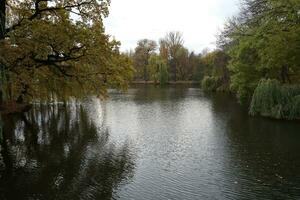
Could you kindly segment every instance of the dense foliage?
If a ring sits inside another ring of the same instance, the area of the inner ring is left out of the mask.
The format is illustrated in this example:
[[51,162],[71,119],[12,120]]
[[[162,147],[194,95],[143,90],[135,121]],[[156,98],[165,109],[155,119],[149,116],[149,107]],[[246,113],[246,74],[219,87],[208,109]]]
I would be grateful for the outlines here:
[[219,45],[228,53],[231,58],[229,66],[231,73],[231,87],[237,94],[238,99],[243,102],[251,98],[253,92],[259,83],[261,79],[266,78],[275,79],[279,81],[283,84],[296,84],[300,82],[300,11],[300,1],[296,0],[242,0],[242,8],[240,14],[232,19],[228,22],[224,31],[220,36],[219,41]]
[[145,39],[142,40],[138,41],[137,47],[135,48],[135,52],[132,56],[133,58],[133,63],[135,67],[136,71],[135,78],[138,79],[142,79],[146,81],[149,81],[151,76],[149,68],[149,60],[152,54],[153,55],[154,54],[157,47],[156,41]]
[[239,14],[228,21],[223,32],[219,35],[218,42],[220,49],[230,56],[228,67],[230,74],[230,89],[237,94],[238,100],[243,103],[251,102],[250,109],[250,114],[254,115],[258,114],[270,117],[284,119],[299,119],[299,96],[300,70],[300,1],[296,0],[241,0],[241,10]]
[[73,0],[67,1],[53,0],[25,0],[19,1],[7,0],[1,2],[1,27],[0,50],[1,80],[1,96],[6,100],[22,102],[25,100],[40,99],[52,99],[63,98],[71,96],[94,95],[105,96],[107,87],[112,87],[125,88],[131,76],[132,71],[131,66],[131,61],[124,55],[119,52],[119,42],[112,40],[106,35],[102,21],[108,14],[109,0]]
[[149,62],[150,72],[152,76],[152,81],[153,79],[155,83],[159,83],[161,85],[166,85],[168,82],[169,76],[167,68],[167,66],[164,59],[157,55],[153,55],[149,58]]
[[186,82],[201,83],[204,90],[211,91],[229,91],[230,79],[230,74],[227,66],[230,59],[229,55],[225,51],[218,49],[210,52],[205,50],[198,54],[191,52],[184,46],[184,42],[182,34],[179,32],[168,32],[165,37],[159,40],[158,45],[154,40],[144,39],[138,41],[137,46],[134,51],[129,52],[128,55],[133,61],[133,65],[135,70],[134,80],[159,84],[162,80],[162,85],[167,83]]
[[[200,82],[204,76],[204,66],[202,60],[202,55],[191,52],[186,48],[184,46],[184,42],[182,34],[179,32],[171,32],[166,34],[164,38],[160,39],[158,43],[152,40],[147,39],[143,39],[138,41],[137,46],[134,51],[128,53],[129,57],[133,60],[133,65],[135,70],[134,81],[150,81],[156,83],[165,82],[161,84],[165,84],[169,82],[184,81],[195,81]],[[158,68],[156,63],[160,63]]]
[[253,95],[251,104],[250,109],[250,114],[255,115],[259,114],[263,116],[271,117],[279,119],[300,119],[300,86],[285,85],[281,85],[278,80],[264,79],[260,81],[258,86],[255,90]]
[[227,67],[228,66],[229,56],[223,51],[219,50],[215,50],[215,51],[209,53],[204,56],[203,55],[202,61],[204,65],[204,72],[205,76],[202,81],[201,85],[204,90],[209,91],[229,91],[230,78],[229,71]]
[[201,84],[202,89],[205,91],[213,92],[217,91],[218,87],[219,83],[218,85],[219,80],[215,77],[209,76],[205,76],[202,81]]

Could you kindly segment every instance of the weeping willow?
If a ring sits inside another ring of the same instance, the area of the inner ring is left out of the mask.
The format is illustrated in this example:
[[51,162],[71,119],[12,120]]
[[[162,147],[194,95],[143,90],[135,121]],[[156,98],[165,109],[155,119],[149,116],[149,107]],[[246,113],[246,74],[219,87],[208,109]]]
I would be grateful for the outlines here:
[[266,79],[262,79],[257,87],[254,92],[251,103],[250,107],[249,112],[251,116],[258,115],[279,119],[289,119],[291,120],[296,119],[300,119],[300,85],[281,85],[278,80]]
[[168,83],[169,75],[166,62],[162,57],[156,55],[152,55],[149,59],[148,64],[149,62],[150,74],[151,74],[150,76],[152,80],[156,83],[158,83],[161,85],[165,85]]
[[219,81],[217,77],[207,76],[205,76],[202,81],[201,84],[202,89],[205,91],[212,91],[210,92],[216,91],[219,85],[218,84]]

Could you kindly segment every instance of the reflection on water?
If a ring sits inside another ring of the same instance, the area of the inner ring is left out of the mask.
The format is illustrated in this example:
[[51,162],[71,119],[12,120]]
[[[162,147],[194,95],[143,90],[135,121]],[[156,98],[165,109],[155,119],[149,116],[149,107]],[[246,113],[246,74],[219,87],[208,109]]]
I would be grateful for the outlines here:
[[110,134],[107,128],[100,120],[96,126],[85,106],[73,105],[68,106],[37,106],[26,116],[17,116],[6,118],[5,122],[4,131],[5,142],[2,143],[2,159],[0,183],[0,199],[111,199],[115,189],[131,177],[134,164],[130,156],[128,145],[116,146],[110,142]]
[[67,106],[38,106],[25,116],[16,116],[5,119],[4,139],[2,143],[0,163],[0,199],[118,199],[133,200],[172,199],[176,200],[219,199],[300,199],[300,123],[248,117],[246,109],[237,104],[233,98],[225,95],[205,95],[200,89],[180,86],[157,88],[150,86],[140,86],[131,89],[125,94],[112,90],[110,94],[110,99],[104,102],[91,98],[83,102],[81,106],[74,104]]

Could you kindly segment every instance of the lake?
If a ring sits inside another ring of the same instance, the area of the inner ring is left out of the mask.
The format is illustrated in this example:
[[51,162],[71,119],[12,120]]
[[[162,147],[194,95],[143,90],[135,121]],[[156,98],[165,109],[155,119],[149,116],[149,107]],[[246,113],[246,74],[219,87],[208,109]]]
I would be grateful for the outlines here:
[[244,199],[300,199],[300,123],[267,119],[259,117],[249,117],[246,109],[238,104],[234,98],[223,94],[206,94],[196,87],[176,86],[162,88],[143,85],[129,89],[126,94],[113,90],[109,91],[110,98],[104,101],[91,97],[81,101],[72,101],[66,106],[58,104],[54,105],[36,105],[28,114],[21,116],[9,116],[4,119],[4,141],[1,146],[0,169],[0,200],[80,199],[87,200],[95,199],[152,200]]

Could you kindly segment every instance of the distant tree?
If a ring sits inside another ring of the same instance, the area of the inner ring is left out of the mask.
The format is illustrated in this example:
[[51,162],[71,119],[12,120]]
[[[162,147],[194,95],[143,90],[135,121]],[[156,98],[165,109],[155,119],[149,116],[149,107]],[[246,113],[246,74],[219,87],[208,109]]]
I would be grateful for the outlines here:
[[155,84],[159,83],[160,85],[164,85],[168,83],[168,76],[169,76],[166,62],[165,61],[161,56],[156,55],[152,55],[149,60],[149,66],[151,73],[151,77]]
[[167,61],[170,59],[170,55],[168,45],[166,40],[164,39],[160,39],[159,42],[159,53],[162,58]]
[[168,55],[168,61],[170,68],[171,73],[172,75],[172,79],[173,81],[177,81],[177,75],[178,65],[179,65],[177,56],[179,55],[178,51],[183,47],[184,42],[183,38],[182,33],[178,32],[168,32],[164,38],[160,40],[161,50],[161,54],[162,52],[164,57],[166,52]]
[[203,55],[199,54],[198,55],[193,52],[192,51],[189,55],[189,67],[191,71],[189,74],[189,79],[198,82],[204,78],[204,66],[205,66],[201,58],[201,56]]
[[157,44],[155,41],[147,39],[142,39],[144,40],[139,40],[135,49],[134,58],[134,66],[139,76],[143,78],[144,81],[149,81],[150,75],[149,77],[148,61],[150,57],[150,56],[154,54],[156,49],[157,49]]
[[[229,90],[230,76],[229,72],[228,65],[230,58],[224,51],[218,50],[213,51],[207,54],[201,58],[203,63],[205,66],[204,70],[204,74],[206,77],[202,82],[202,86],[210,85],[209,89],[210,88],[214,88],[214,90],[220,90],[224,91],[225,90]],[[213,81],[215,81],[214,86],[216,87],[211,87]],[[209,80],[209,84],[204,82]]]
[[187,48],[181,47],[176,53],[177,67],[178,74],[177,78],[180,80],[188,80],[189,73],[191,73],[192,72],[191,67],[189,61],[189,52]]

